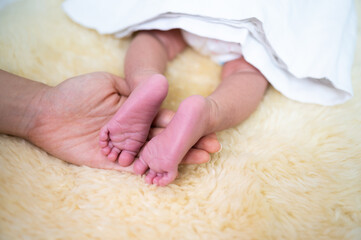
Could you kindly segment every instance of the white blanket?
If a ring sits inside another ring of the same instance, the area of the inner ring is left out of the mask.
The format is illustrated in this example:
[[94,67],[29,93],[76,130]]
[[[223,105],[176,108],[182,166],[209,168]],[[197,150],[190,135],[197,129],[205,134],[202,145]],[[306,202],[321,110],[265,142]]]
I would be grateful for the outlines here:
[[306,0],[300,1],[278,0],[255,0],[251,1],[241,0],[144,0],[123,1],[119,0],[66,0],[63,4],[64,11],[76,22],[90,28],[95,29],[102,34],[114,34],[119,37],[127,36],[135,31],[152,29],[167,30],[175,28],[180,28],[203,37],[238,43],[242,46],[242,53],[245,59],[260,70],[274,87],[288,98],[302,102],[326,105],[333,105],[343,103],[352,97],[351,70],[356,39],[356,14],[353,0]]

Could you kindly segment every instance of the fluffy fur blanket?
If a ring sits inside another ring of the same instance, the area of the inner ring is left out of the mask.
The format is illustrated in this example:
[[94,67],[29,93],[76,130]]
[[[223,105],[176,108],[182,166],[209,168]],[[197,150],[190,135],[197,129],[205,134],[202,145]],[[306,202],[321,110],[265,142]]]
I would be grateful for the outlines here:
[[[0,135],[0,239],[361,239],[361,45],[358,43],[353,71],[354,98],[345,104],[333,107],[297,103],[286,98],[270,87],[258,110],[246,121],[234,128],[217,133],[224,149],[219,153],[214,154],[210,162],[197,166],[182,166],[177,180],[166,188],[146,185],[141,177],[125,173],[74,166],[53,157],[26,141],[15,137]],[[71,22],[61,10],[61,0],[16,1],[0,10],[0,68],[54,86],[70,76],[101,70],[122,76],[124,56],[129,40],[100,35]],[[170,93],[164,106],[176,109],[181,100],[190,95],[197,94],[208,95],[219,82],[220,67],[188,48],[169,65],[166,74],[170,82]],[[356,0],[357,10],[361,14],[361,0]]]

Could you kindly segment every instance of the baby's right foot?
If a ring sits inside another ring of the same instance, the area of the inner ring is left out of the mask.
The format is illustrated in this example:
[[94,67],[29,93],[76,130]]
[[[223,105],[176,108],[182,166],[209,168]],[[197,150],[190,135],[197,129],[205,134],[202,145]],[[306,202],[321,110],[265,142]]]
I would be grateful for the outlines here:
[[164,186],[169,184],[177,177],[179,164],[185,155],[189,150],[207,131],[210,125],[210,119],[212,103],[207,99],[201,96],[191,96],[184,100],[181,104],[172,120],[168,125],[161,133],[150,140],[144,147],[139,155],[139,157],[134,163],[134,173],[143,175],[142,174],[146,173],[145,181],[150,184],[155,184],[160,186]]
[[114,161],[118,159],[119,164],[122,166],[127,166],[131,164],[148,137],[149,130],[152,122],[167,94],[168,90],[168,83],[165,77],[159,74],[155,74],[143,82],[131,93],[129,97],[113,117],[100,131],[100,145],[102,149],[102,153],[107,156],[110,160]]

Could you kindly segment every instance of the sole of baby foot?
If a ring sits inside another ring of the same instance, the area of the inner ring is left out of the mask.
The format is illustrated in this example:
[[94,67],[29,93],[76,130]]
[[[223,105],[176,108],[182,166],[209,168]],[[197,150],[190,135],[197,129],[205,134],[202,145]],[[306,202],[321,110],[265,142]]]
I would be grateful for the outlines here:
[[149,170],[146,174],[146,182],[155,184],[161,186],[169,185],[178,175],[178,166],[183,158],[191,148],[204,134],[208,126],[210,113],[210,102],[201,96],[191,96],[182,102],[174,117],[166,128],[161,133],[150,140],[144,147],[134,165],[134,171],[138,174],[144,174],[149,167]]
[[131,93],[129,97],[113,117],[101,130],[99,136],[99,143],[102,152],[110,161],[118,161],[120,165],[125,167],[130,165],[147,139],[151,124],[167,94],[168,90],[168,83],[165,77],[159,74],[155,74],[143,82]]

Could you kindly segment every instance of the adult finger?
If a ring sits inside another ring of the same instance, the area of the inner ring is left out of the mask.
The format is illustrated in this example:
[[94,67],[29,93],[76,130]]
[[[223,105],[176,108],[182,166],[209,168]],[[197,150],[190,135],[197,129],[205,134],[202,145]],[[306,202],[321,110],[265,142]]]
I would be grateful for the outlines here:
[[167,109],[161,109],[156,116],[153,122],[153,126],[157,127],[164,128],[168,125],[174,116],[175,114],[175,112],[171,110]]
[[161,133],[165,128],[157,127],[152,127],[149,132],[148,139],[148,141]]
[[207,151],[199,149],[191,148],[188,152],[184,157],[181,162],[181,164],[200,164],[209,162],[210,158],[210,154]]
[[[209,153],[215,153],[221,150],[221,145],[219,142],[215,133],[211,133],[199,139],[197,143],[192,147],[195,148],[207,151]],[[155,128],[151,128],[149,133],[148,140],[149,140],[161,133],[164,129],[165,128],[161,128],[153,127]]]
[[201,149],[205,150],[210,153],[215,153],[221,150],[222,147],[215,133],[211,133],[201,138],[194,146],[194,148]]

